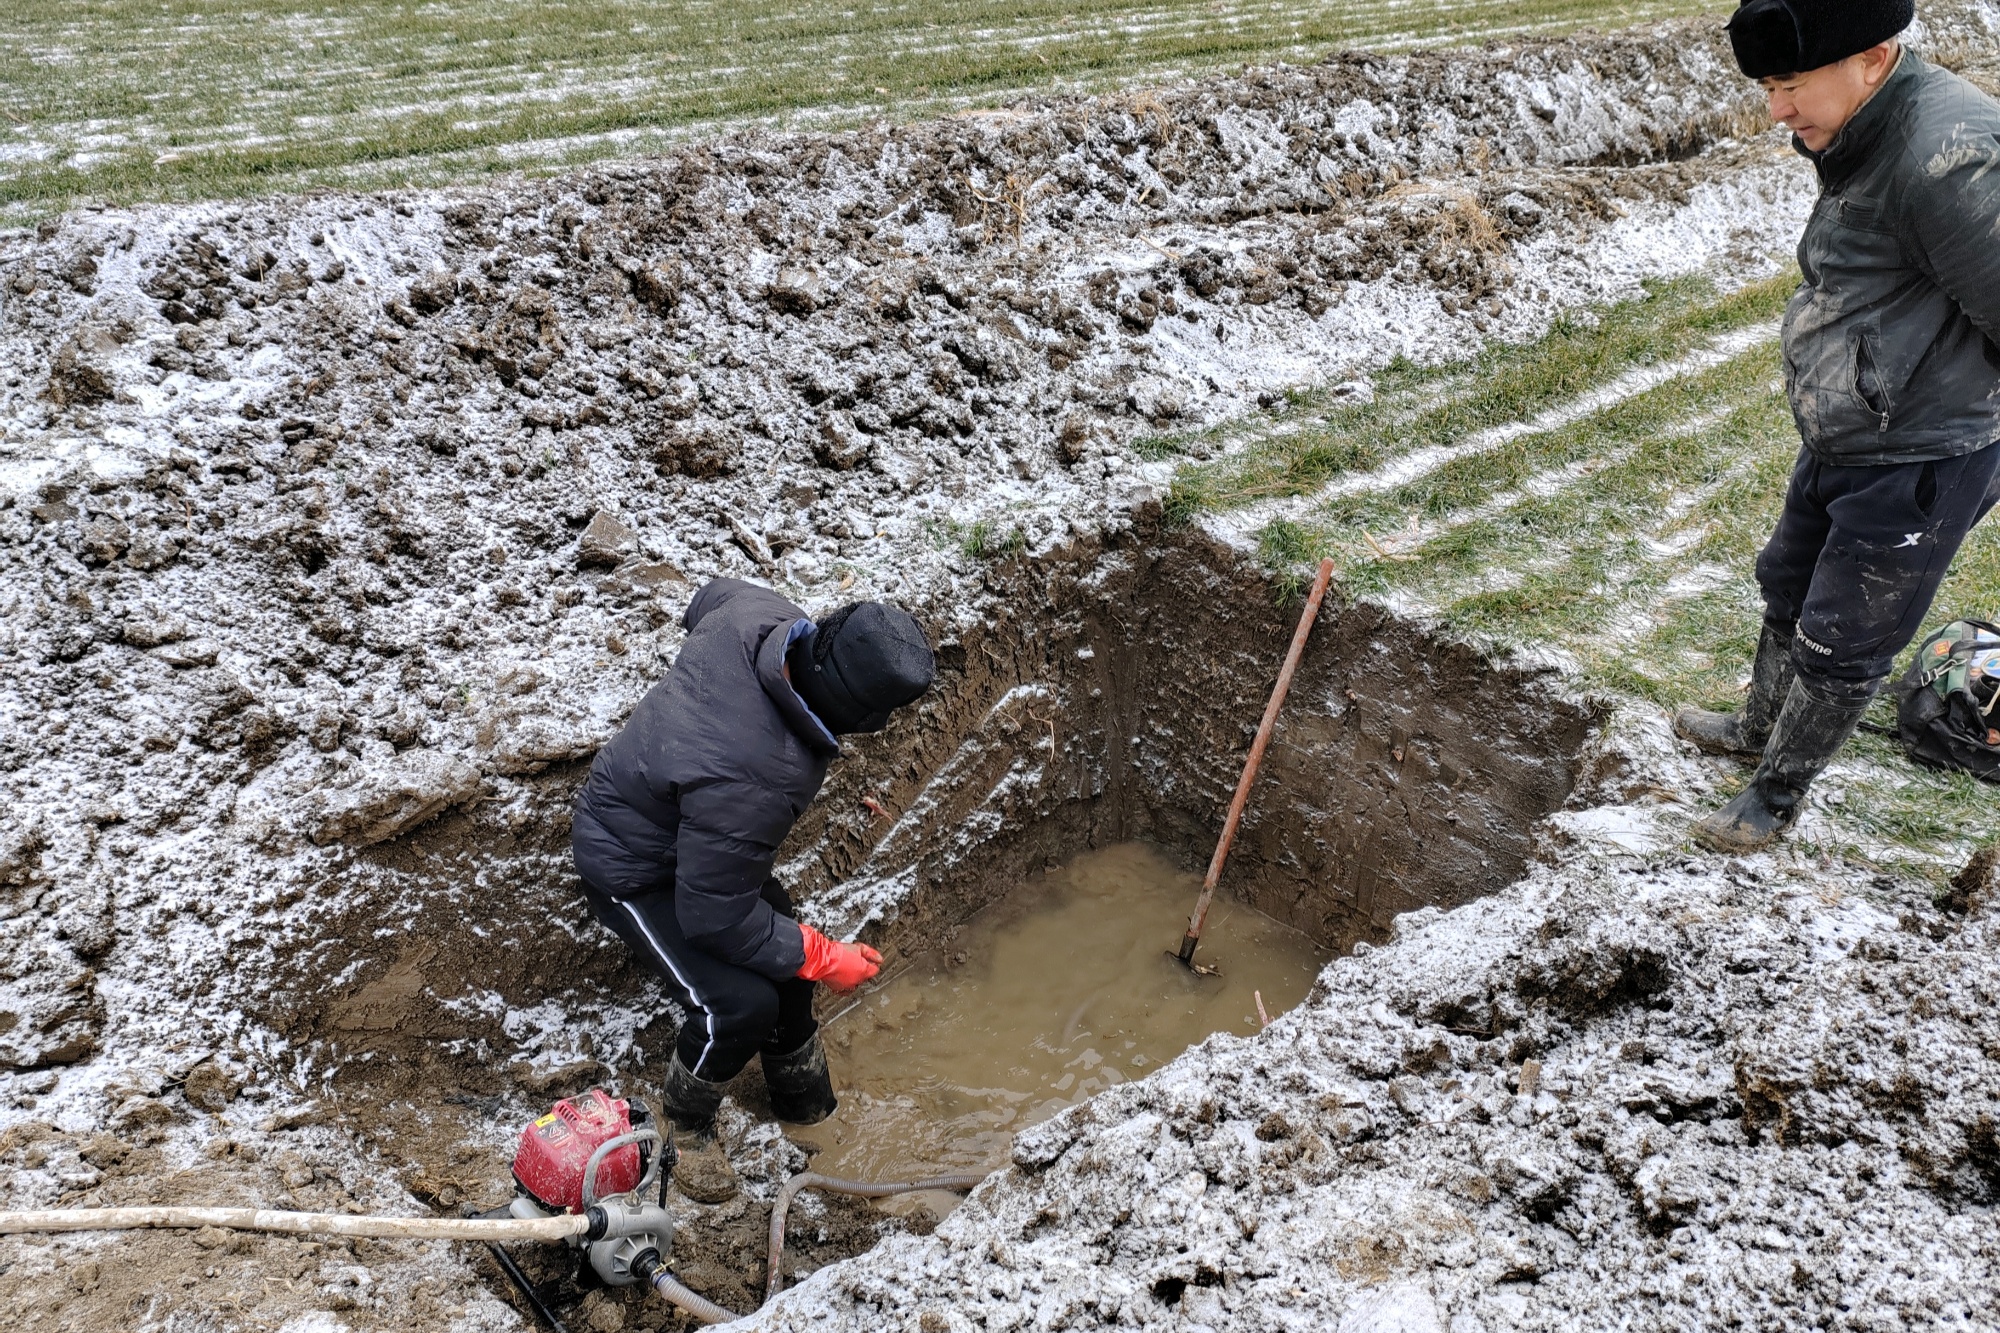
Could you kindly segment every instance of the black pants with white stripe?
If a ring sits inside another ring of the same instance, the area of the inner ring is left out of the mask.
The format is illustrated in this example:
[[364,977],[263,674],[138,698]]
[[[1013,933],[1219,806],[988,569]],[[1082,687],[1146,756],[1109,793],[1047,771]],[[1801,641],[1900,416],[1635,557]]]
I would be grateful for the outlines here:
[[[1825,697],[1865,702],[1924,624],[1938,588],[1966,536],[2000,500],[2000,443],[1948,460],[1868,466],[1832,465],[1801,449],[1778,524],[1757,562],[1756,575],[1765,597],[1767,622],[1793,640],[1792,656],[1800,673]],[[1982,613],[1991,608],[1953,607],[1945,618]]]
[[[678,1035],[677,1050],[683,1065],[700,1079],[720,1083],[735,1077],[756,1053],[787,1054],[801,1047],[818,1031],[813,1012],[814,982],[796,979],[780,982],[712,956],[688,943],[676,918],[671,891],[630,899],[614,899],[584,880],[585,896],[598,919],[619,936],[660,979],[688,1016]],[[768,879],[760,896],[782,915],[795,915],[791,901],[776,879]]]

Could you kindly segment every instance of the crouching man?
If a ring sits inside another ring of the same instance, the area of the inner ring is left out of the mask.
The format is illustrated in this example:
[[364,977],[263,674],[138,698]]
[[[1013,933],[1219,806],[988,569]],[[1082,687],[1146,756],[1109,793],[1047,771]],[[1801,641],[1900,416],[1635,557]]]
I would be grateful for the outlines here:
[[589,906],[660,978],[686,1014],[662,1098],[684,1152],[709,1153],[722,1086],[758,1056],[777,1118],[804,1125],[821,1121],[837,1107],[813,1009],[815,982],[846,992],[877,973],[881,959],[870,947],[837,942],[795,919],[791,902],[770,872],[780,844],[820,788],[843,734],[879,731],[894,710],[918,700],[934,680],[933,656],[916,621],[903,611],[871,601],[843,607],[817,623],[770,589],[726,578],[702,587],[683,616],[687,637],[667,677],[644,697],[621,732],[598,754],[575,805],[571,843]]
[[1733,715],[1686,708],[1675,720],[1678,733],[1705,750],[1759,759],[1748,788],[1697,828],[1697,838],[1718,851],[1752,850],[1770,843],[1796,819],[1809,786],[1850,737],[1898,655],[1921,628],[1937,589],[1963,539],[2000,497],[2000,265],[2000,106],[1964,80],[1921,59],[1896,39],[1914,17],[1912,0],[1747,0],[1729,23],[1737,62],[1767,93],[1771,115],[1794,131],[1794,144],[1816,167],[1823,190],[1797,251],[1804,282],[1785,313],[1783,336],[1786,387],[1803,440],[1777,526],[1755,567],[1766,610],[1749,697]]

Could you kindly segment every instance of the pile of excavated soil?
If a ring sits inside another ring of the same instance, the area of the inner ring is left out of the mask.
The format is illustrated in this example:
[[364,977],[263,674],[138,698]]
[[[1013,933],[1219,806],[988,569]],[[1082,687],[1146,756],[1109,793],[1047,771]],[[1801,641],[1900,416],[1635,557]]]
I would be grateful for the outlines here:
[[[1294,384],[1365,379],[1397,354],[1436,359],[1526,334],[1577,303],[1631,294],[1643,277],[1767,271],[1811,205],[1811,175],[1769,137],[1710,25],[1246,73],[1152,94],[1027,104],[933,125],[734,138],[536,184],[81,214],[0,238],[0,1206],[261,1201],[279,1206],[415,1209],[492,1202],[522,1116],[594,1080],[639,1087],[656,1075],[676,1018],[657,990],[579,913],[566,862],[566,804],[582,765],[671,659],[692,587],[716,575],[759,576],[816,611],[858,595],[910,604],[943,647],[951,689],[857,754],[788,852],[807,914],[896,941],[972,904],[954,896],[983,831],[1076,804],[1136,811],[1129,780],[1186,836],[1219,805],[1242,737],[1213,718],[1200,738],[1213,752],[1175,789],[1170,717],[1122,711],[1113,679],[1100,708],[1088,634],[1044,635],[1039,615],[1134,641],[1114,595],[1140,564],[1150,490],[1167,474],[1134,445],[1246,409]],[[1993,1033],[1982,929],[1911,903],[1907,926],[1866,915],[1837,872],[1694,872],[1582,860],[1335,965],[1319,995],[1260,1039],[1216,1039],[1160,1075],[1114,1090],[1020,1145],[1018,1168],[931,1237],[822,1270],[772,1318],[956,1326],[1173,1317],[1262,1327],[1347,1310],[1356,1327],[1599,1326],[1633,1312],[1708,1301],[1700,1318],[1752,1323],[1790,1287],[1837,1323],[1936,1322],[1990,1307]],[[519,1328],[476,1254],[412,1246],[317,1247],[217,1235],[0,1245],[0,1299],[28,1328]],[[1458,839],[1444,901],[1500,888],[1531,851],[1527,823],[1569,794],[1568,747],[1589,710],[1542,700],[1492,750],[1535,799],[1477,793],[1494,825]],[[687,1205],[680,1263],[698,1287],[747,1302],[764,1206],[804,1156],[740,1089],[728,1136],[744,1190],[724,1205]],[[1407,701],[1343,660],[1374,802],[1353,846],[1289,825],[1246,853],[1274,904],[1285,873],[1371,854],[1396,815]],[[1304,924],[1338,943],[1381,937],[1425,871],[1401,844],[1378,897]],[[809,1204],[798,1229],[800,1273],[862,1249],[888,1224],[837,1203]],[[1269,664],[1239,645],[1205,665],[1247,725]],[[602,1330],[668,1321],[645,1304],[590,1295],[571,1314]],[[960,843],[904,853],[915,834],[876,815],[950,809]],[[1081,710],[1090,730],[1050,735],[1039,759],[1043,701]],[[1988,5],[1952,10],[1959,33],[1996,32]],[[1423,790],[1480,780],[1450,754]]]
[[1195,1327],[1479,1332],[1499,1329],[1990,1328],[2000,1291],[2000,1137],[2000,885],[1987,862],[1962,877],[1961,916],[1916,900],[1892,915],[1838,875],[1782,873],[1764,864],[1675,858],[1611,867],[1590,860],[1540,869],[1504,893],[1453,912],[1404,915],[1392,944],[1332,963],[1313,998],[1255,1040],[1219,1035],[1157,1076],[1113,1089],[1017,1138],[1013,1162],[925,1239],[902,1238],[785,1293],[760,1327],[866,1330],[897,1318],[939,1329]]

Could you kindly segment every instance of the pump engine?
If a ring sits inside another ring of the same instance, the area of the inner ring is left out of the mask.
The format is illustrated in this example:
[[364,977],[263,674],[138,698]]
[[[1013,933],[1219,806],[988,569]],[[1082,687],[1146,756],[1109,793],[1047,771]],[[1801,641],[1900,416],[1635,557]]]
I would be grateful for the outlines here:
[[576,1240],[601,1279],[614,1286],[649,1280],[663,1262],[671,1244],[672,1224],[660,1197],[646,1203],[644,1193],[660,1177],[672,1148],[654,1128],[646,1111],[593,1087],[578,1098],[559,1100],[549,1112],[527,1125],[520,1136],[512,1169],[518,1193],[507,1211],[522,1219],[580,1212],[591,1217],[591,1232]]

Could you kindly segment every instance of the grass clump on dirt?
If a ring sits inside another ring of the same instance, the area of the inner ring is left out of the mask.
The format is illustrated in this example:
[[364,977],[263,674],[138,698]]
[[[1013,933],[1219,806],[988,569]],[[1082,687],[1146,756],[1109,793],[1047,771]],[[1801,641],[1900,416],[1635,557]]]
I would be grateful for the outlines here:
[[[1638,300],[1571,321],[1529,346],[1491,349],[1474,361],[1440,368],[1390,367],[1371,405],[1323,408],[1316,417],[1239,427],[1232,455],[1182,468],[1172,499],[1185,516],[1258,504],[1251,522],[1260,556],[1283,580],[1300,581],[1312,561],[1333,556],[1345,590],[1432,617],[1476,642],[1561,660],[1587,689],[1668,709],[1687,703],[1736,707],[1762,617],[1752,566],[1777,516],[1800,442],[1785,395],[1775,319],[1795,281],[1788,275],[1722,295],[1698,280],[1669,284]],[[1913,768],[1892,739],[1862,735],[1823,784],[1828,818],[1814,824],[1815,850],[1940,881],[1991,827],[1992,790],[1970,778]],[[1993,616],[2000,579],[2000,526],[1975,530],[1941,591],[1928,628],[1958,615]],[[1361,454],[1364,464],[1327,465],[1341,447]],[[1893,724],[1893,706],[1884,698],[1874,720]]]
[[996,559],[1015,554],[1026,548],[1026,532],[1018,525],[1003,530],[993,519],[982,518],[969,523],[949,519],[933,521],[926,525],[933,546],[941,550],[954,550],[969,559],[978,560]]
[[1260,0],[1100,0],[1082,5],[1043,0],[942,0],[923,6],[854,7],[825,0],[734,0],[726,6],[663,5],[654,0],[442,0],[417,6],[397,0],[119,0],[12,0],[0,9],[0,221],[57,213],[86,195],[115,202],[232,197],[326,185],[366,188],[465,181],[497,171],[554,167],[657,149],[696,126],[807,113],[824,122],[904,108],[918,113],[1059,86],[1096,90],[1254,61],[1314,59],[1343,46],[1390,50],[1592,25],[1610,27],[1704,10],[1689,0],[1420,0],[1302,8]]

